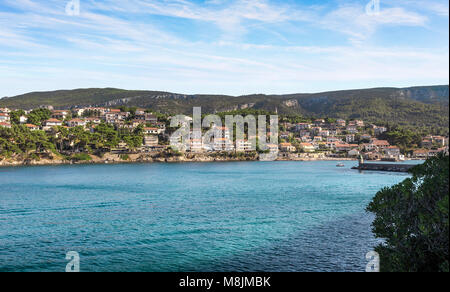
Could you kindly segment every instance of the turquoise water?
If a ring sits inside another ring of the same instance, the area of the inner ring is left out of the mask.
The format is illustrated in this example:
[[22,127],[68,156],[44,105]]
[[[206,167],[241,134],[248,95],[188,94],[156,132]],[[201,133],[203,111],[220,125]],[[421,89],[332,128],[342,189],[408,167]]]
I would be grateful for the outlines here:
[[68,251],[79,252],[81,271],[348,271],[364,271],[366,263],[365,256],[377,242],[371,234],[370,227],[373,217],[363,210],[377,191],[383,187],[395,184],[406,178],[407,174],[374,172],[360,173],[349,168],[357,162],[346,162],[346,168],[337,168],[335,162],[236,162],[228,163],[151,164],[67,166],[0,168],[0,271],[64,271],[67,263],[65,256]]

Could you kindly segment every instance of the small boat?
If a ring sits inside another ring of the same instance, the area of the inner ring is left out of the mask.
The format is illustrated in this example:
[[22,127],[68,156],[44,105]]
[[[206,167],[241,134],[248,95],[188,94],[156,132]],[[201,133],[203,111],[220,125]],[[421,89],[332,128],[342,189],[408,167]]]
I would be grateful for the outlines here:
[[339,163],[335,166],[338,167],[345,167],[345,164],[341,162],[342,163]]

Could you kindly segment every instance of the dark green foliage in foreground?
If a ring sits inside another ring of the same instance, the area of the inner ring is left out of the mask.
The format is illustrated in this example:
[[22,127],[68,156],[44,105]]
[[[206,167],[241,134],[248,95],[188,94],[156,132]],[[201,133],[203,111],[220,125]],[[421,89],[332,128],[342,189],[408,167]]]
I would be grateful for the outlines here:
[[377,237],[385,239],[385,243],[378,246],[376,250],[380,255],[380,262],[381,270],[385,272],[429,272],[433,271],[448,272],[449,268],[449,161],[448,155],[441,154],[437,157],[431,158],[422,165],[417,166],[411,170],[413,177],[407,179],[401,183],[390,188],[385,188],[378,193],[368,207],[368,211],[373,212],[376,216],[373,226],[373,231]]

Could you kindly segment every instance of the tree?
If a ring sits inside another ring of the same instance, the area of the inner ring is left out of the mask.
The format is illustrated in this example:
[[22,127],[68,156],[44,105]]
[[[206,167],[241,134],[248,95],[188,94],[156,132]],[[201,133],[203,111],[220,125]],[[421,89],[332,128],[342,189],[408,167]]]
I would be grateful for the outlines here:
[[28,116],[28,122],[35,125],[41,125],[44,121],[49,119],[51,116],[51,111],[47,109],[34,109]]
[[449,254],[449,155],[440,154],[436,157],[431,158],[422,165],[414,167],[411,171],[413,176],[394,186],[380,191],[366,209],[376,215],[373,225],[373,231],[377,237],[382,238],[386,241],[377,247],[376,251],[380,254],[380,265],[382,271],[408,271],[413,272],[442,271],[449,272],[448,258]]
[[15,124],[19,124],[20,122],[20,117],[25,115],[25,112],[22,110],[18,110],[16,111],[12,111],[10,114],[10,118],[12,123]]

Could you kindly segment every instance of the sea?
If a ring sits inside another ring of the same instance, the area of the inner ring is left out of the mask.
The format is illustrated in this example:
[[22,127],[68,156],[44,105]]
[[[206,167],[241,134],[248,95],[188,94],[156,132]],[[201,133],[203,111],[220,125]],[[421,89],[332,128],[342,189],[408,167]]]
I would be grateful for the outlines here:
[[0,168],[0,272],[64,272],[73,258],[66,257],[70,251],[79,256],[79,269],[83,272],[339,272],[347,271],[364,272],[367,264],[366,254],[383,241],[374,237],[370,227],[375,216],[365,211],[367,205],[378,191],[401,182],[410,175],[405,173],[375,172],[362,172],[350,169],[358,163],[346,160],[345,167],[336,167],[337,162],[327,161],[300,162],[296,161],[270,162],[175,163],[10,167]]

